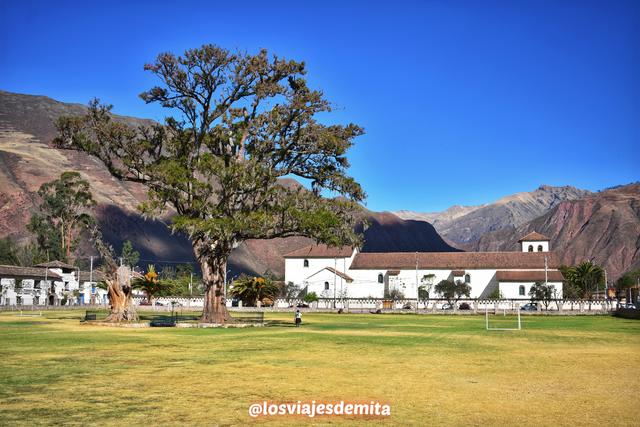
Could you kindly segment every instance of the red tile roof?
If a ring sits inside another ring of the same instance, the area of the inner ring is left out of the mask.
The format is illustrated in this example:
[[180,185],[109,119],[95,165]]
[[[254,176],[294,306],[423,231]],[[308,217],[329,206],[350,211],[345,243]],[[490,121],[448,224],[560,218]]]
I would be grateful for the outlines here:
[[347,258],[351,256],[353,252],[353,248],[349,246],[336,247],[332,247],[322,244],[318,245],[311,245],[288,253],[283,256],[286,258]]
[[44,280],[45,278],[53,280],[60,279],[61,276],[44,268],[30,267],[25,267],[5,265],[0,265],[0,278],[27,278],[40,279]]
[[452,274],[455,277],[459,277],[464,276],[465,272],[464,270],[454,270],[453,269]]
[[[500,282],[528,282],[545,281],[545,271],[498,271],[496,274],[496,279]],[[547,280],[551,282],[560,282],[564,280],[564,278],[561,272],[556,270],[547,271]]]
[[352,282],[353,280],[351,277],[346,274],[331,267],[326,267],[326,269],[333,273],[349,282]]
[[416,255],[419,269],[450,269],[454,270],[469,269],[543,269],[545,264],[545,257],[548,257],[548,268],[557,268],[559,263],[554,253],[550,252],[427,252],[417,253],[409,252],[394,253],[358,253],[349,269],[378,269],[382,270],[393,269],[416,269]]
[[518,242],[527,241],[547,241],[551,240],[547,237],[535,231],[534,231],[530,233],[521,238]]
[[74,270],[77,268],[73,266],[57,260],[49,262],[39,264],[34,267],[39,267],[58,268],[63,269]]
[[100,282],[105,280],[105,274],[98,270],[94,270],[91,276],[89,271],[80,271],[78,278],[78,282],[82,283],[85,282],[89,282],[90,278],[95,282]]

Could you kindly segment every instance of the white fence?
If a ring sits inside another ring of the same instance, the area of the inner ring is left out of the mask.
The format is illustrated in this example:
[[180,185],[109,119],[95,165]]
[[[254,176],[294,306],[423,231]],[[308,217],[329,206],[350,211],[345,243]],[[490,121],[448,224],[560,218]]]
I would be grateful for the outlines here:
[[[354,312],[382,311],[432,313],[450,312],[471,313],[483,312],[487,309],[495,311],[515,310],[517,306],[521,307],[531,302],[531,299],[503,299],[499,300],[485,299],[461,299],[451,308],[445,310],[448,301],[444,299],[433,299],[417,301],[413,299],[392,300],[368,298],[326,299],[322,298],[310,304],[299,298],[293,299],[276,299],[272,306],[260,307],[234,307],[229,299],[226,304],[230,308],[253,310],[259,309],[279,311],[300,308],[313,311],[329,311],[340,310]],[[538,301],[537,308],[532,312],[542,312],[550,314],[608,313],[617,309],[619,303],[615,300],[551,300],[546,303]],[[162,297],[155,300],[156,305],[155,309],[164,309],[169,310],[173,307],[201,309],[204,304],[204,297],[187,298],[183,297]],[[145,298],[135,297],[136,304],[145,303]]]
[[[368,312],[415,312],[423,314],[430,313],[483,313],[487,310],[497,312],[510,311],[529,303],[530,299],[504,299],[500,300],[482,299],[461,299],[447,309],[448,301],[443,299],[418,300],[412,299],[392,300],[369,298],[327,299],[322,298],[309,304],[298,298],[294,299],[276,299],[272,306],[258,307],[251,307],[233,306],[231,300],[227,301],[227,305],[231,310],[263,311],[288,311],[300,308],[306,311],[335,311],[340,310],[357,313]],[[595,314],[608,313],[616,310],[620,304],[615,300],[552,300],[547,303],[537,301],[537,307],[531,311],[548,314]],[[163,297],[155,299],[156,306],[150,307],[144,297],[134,297],[134,302],[141,309],[147,308],[159,311],[170,311],[177,308],[184,310],[200,310],[204,305],[204,297]],[[108,308],[108,304],[96,305],[51,306],[26,304],[24,305],[8,305],[0,306],[0,311],[20,309],[25,310],[48,309]]]

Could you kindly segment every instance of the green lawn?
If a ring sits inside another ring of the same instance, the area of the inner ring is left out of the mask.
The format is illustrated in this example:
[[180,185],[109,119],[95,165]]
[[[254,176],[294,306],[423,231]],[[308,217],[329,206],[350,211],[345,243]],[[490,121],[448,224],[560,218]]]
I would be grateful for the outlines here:
[[[278,326],[238,329],[179,329],[167,328],[129,329],[79,325],[79,311],[45,313],[45,317],[20,317],[7,313],[0,314],[0,425],[24,424],[133,425],[240,425],[256,423],[299,425],[303,422],[330,424],[362,424],[359,418],[248,418],[248,405],[265,400],[278,402],[351,400],[389,402],[392,417],[375,421],[396,425],[637,425],[640,384],[640,322],[609,317],[523,317],[523,331],[484,331],[484,316],[449,316],[304,314],[304,327]],[[292,314],[267,314],[267,319],[292,321]]]

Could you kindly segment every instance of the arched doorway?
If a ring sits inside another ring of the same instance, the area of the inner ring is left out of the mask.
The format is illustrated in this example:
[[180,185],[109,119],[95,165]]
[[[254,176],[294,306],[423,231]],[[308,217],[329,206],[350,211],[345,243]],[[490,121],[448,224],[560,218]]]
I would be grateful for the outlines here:
[[55,305],[55,295],[49,295],[48,300],[48,305],[52,305],[51,306]]

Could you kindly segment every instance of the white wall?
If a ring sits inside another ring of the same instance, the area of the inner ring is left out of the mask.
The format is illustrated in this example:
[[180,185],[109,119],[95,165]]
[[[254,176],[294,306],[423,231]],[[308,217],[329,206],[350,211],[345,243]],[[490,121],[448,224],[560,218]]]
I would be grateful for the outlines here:
[[[384,276],[388,270],[350,270],[346,273],[355,280],[349,285],[349,297],[360,298],[365,297],[384,298],[384,283],[378,283],[378,276],[381,272]],[[466,270],[466,274],[470,274],[471,298],[477,298],[488,294],[487,290],[490,285],[496,286],[495,279],[495,270],[486,270]],[[399,276],[393,276],[385,277],[389,282],[389,290],[396,288],[403,292],[405,298],[413,299],[417,298],[416,275],[416,270],[400,270]],[[430,297],[437,297],[434,289],[436,284],[443,280],[448,280],[451,276],[452,270],[423,270],[419,269],[417,274],[418,278],[418,286],[423,286],[422,278],[426,275],[432,274],[436,276],[432,280],[433,287],[430,292]]]
[[[328,270],[324,269],[318,273],[306,279],[306,283],[308,284],[308,292],[315,292],[318,297],[334,298],[334,296],[340,297],[341,292],[348,293],[349,283],[344,279],[338,275],[336,275]],[[325,291],[325,283],[328,283],[329,289]],[[335,282],[335,294],[334,291],[334,280]]]
[[521,241],[521,246],[522,252],[528,252],[529,245],[533,246],[533,251],[535,252],[539,252],[538,247],[542,245],[542,252],[549,252],[550,248],[549,243],[548,241],[523,241],[522,243]]
[[[509,299],[513,298],[530,299],[529,292],[531,288],[536,282],[499,282],[499,288],[503,299],[504,298]],[[554,298],[562,298],[562,282],[548,282],[549,285],[553,285],[557,294]],[[519,294],[520,286],[524,286],[525,292],[524,296]]]
[[304,267],[304,258],[285,258],[285,283],[291,282],[300,287],[301,288],[305,288],[305,280],[322,269],[328,267],[335,268],[339,271],[346,272],[351,265],[352,257],[348,258],[307,258],[309,265],[308,267]]

